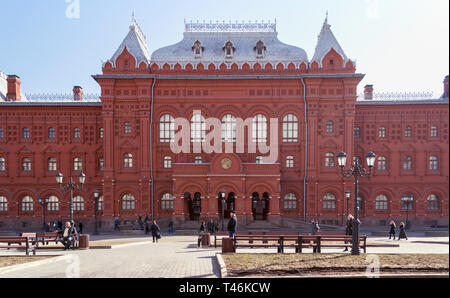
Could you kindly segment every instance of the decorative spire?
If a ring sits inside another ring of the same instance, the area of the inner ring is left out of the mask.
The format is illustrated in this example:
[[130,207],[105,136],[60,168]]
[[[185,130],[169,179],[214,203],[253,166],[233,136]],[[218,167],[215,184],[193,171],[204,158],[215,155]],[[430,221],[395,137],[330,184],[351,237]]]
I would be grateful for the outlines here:
[[331,30],[331,26],[328,22],[328,10],[326,16],[323,26],[319,35],[318,36],[318,41],[312,61],[317,61],[320,65],[324,56],[332,49],[333,49],[341,55],[345,63],[348,59],[335,37]]

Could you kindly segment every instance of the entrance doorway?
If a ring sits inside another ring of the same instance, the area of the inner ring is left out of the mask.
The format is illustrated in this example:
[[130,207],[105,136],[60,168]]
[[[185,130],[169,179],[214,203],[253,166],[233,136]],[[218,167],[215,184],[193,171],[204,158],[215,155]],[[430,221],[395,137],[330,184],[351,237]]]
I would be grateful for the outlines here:
[[[231,211],[235,210],[235,203],[236,197],[235,193],[231,192],[227,194],[225,198],[226,198],[224,205],[224,219],[229,219],[231,216]],[[219,193],[218,198],[218,206],[219,216],[221,216],[222,212],[222,203],[221,198]]]
[[252,211],[254,216],[254,220],[267,220],[267,216],[269,207],[269,195],[267,192],[263,193],[262,197],[256,192],[255,191],[252,195]]
[[189,219],[192,220],[199,220],[201,216],[201,193],[197,192],[195,193],[193,198],[192,199],[191,193],[188,192],[184,194],[185,202],[187,203],[189,215]]

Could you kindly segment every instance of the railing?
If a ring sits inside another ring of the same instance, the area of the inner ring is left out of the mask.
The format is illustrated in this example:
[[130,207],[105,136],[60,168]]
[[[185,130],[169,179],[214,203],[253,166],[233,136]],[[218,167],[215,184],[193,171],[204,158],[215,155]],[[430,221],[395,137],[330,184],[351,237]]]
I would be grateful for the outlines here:
[[[419,100],[423,100],[432,99],[436,98],[433,92],[382,92],[380,93],[373,93],[372,99],[370,100],[385,101],[398,101]],[[361,94],[358,96],[358,100],[362,101],[367,99],[365,99],[365,94]]]
[[[25,94],[26,99],[30,102],[74,102],[74,95],[72,94]],[[82,102],[100,102],[100,95],[96,94],[83,94],[83,97]]]
[[276,19],[275,22],[268,21],[268,22],[263,21],[259,22],[258,21],[252,22],[244,22],[240,23],[236,21],[235,23],[231,22],[218,22],[220,21],[212,22],[213,21],[207,22],[203,21],[203,22],[185,22],[185,28],[186,32],[276,32]]

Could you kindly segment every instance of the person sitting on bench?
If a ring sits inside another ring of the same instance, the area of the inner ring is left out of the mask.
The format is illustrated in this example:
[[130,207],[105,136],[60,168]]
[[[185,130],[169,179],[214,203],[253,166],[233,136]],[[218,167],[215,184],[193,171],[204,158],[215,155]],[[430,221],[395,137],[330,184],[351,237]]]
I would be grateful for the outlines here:
[[70,222],[66,222],[65,224],[65,228],[59,233],[62,233],[61,243],[64,245],[64,250],[66,250],[70,248],[72,246],[73,248],[74,241],[77,234],[77,232],[74,226]]

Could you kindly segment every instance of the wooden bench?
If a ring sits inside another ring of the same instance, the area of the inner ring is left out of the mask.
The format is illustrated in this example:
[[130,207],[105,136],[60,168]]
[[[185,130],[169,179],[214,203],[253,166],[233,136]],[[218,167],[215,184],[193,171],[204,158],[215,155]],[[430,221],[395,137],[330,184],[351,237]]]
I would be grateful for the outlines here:
[[44,233],[36,233],[36,242],[38,246],[40,242],[42,245],[49,244],[49,242],[55,242],[55,244],[58,244],[60,237],[62,237],[61,233],[55,232],[48,232]]
[[[317,253],[321,253],[322,248],[351,248],[353,240],[352,236],[340,235],[328,235],[300,235],[296,237],[292,236],[282,236],[282,240],[280,238],[281,250],[283,253],[285,247],[293,247],[296,249],[296,253],[302,253],[302,248],[313,248],[313,252]],[[366,254],[367,240],[367,236],[360,236],[359,244]]]
[[33,241],[30,237],[12,236],[0,236],[0,248],[5,248],[9,249],[13,248],[17,249],[18,248],[22,249],[24,248],[26,252],[26,254],[28,257],[31,250],[35,256],[36,252],[36,247],[34,243],[33,245]]

